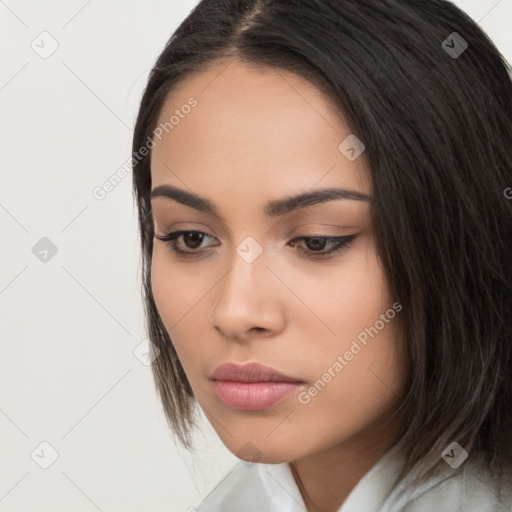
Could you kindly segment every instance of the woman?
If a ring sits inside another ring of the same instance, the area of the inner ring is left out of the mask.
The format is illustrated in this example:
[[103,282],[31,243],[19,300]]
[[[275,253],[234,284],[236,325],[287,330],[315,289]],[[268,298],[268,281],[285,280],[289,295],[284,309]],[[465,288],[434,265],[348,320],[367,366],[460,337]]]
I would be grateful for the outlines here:
[[512,183],[512,85],[505,60],[477,24],[445,0],[202,0],[172,36],[152,70],[140,107],[133,141],[134,189],[139,215],[148,334],[158,354],[151,366],[169,425],[188,450],[198,404],[227,448],[241,460],[196,510],[357,511],[498,511],[512,508],[512,393],[511,264],[512,202],[506,197]]

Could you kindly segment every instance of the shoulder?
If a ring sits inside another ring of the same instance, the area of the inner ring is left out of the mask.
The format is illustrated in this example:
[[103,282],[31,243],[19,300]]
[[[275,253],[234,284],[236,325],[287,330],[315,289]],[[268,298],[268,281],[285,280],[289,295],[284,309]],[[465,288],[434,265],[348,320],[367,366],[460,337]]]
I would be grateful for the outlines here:
[[512,508],[512,474],[507,474],[503,480],[503,484],[500,488],[488,469],[470,463],[457,471],[447,470],[443,475],[433,479],[420,488],[415,490],[407,503],[400,511],[405,512],[430,512],[434,510],[444,511],[485,512],[510,512]]

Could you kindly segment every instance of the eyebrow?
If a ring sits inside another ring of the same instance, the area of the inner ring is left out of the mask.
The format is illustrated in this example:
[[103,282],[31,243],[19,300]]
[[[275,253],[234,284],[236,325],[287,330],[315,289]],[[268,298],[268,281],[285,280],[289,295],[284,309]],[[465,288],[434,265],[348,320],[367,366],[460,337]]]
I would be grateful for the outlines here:
[[[292,196],[282,199],[269,201],[263,211],[270,217],[275,217],[284,215],[290,212],[310,206],[334,200],[345,200],[370,201],[371,197],[358,191],[342,188],[325,188]],[[213,214],[220,218],[221,216],[217,207],[213,202],[208,199],[170,185],[161,185],[153,189],[151,193],[151,199],[158,197],[164,197],[176,201],[181,204],[189,206],[200,211]]]

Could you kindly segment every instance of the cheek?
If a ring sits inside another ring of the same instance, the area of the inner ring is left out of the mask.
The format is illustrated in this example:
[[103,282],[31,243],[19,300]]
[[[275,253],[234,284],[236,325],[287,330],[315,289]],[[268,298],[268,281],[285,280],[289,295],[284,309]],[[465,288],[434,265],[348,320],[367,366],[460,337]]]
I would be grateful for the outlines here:
[[[356,266],[345,280],[344,294],[339,296],[337,312],[339,320],[336,324],[341,343],[337,347],[338,353],[345,354],[351,359],[347,366],[346,380],[348,388],[358,395],[367,395],[366,399],[372,395],[377,401],[382,394],[389,395],[386,385],[387,380],[391,388],[396,387],[397,381],[394,375],[400,373],[397,366],[398,354],[398,321],[400,313],[392,307],[394,301],[391,295],[382,269],[374,251],[369,251],[363,263]],[[333,307],[332,316],[336,314]]]
[[160,315],[170,335],[171,328],[175,323],[179,317],[176,307],[179,306],[178,296],[178,292],[181,288],[178,275],[174,272],[166,260],[163,250],[155,245],[153,250],[151,270],[151,285],[156,305]]
[[332,347],[337,342],[353,338],[366,328],[374,324],[391,305],[393,301],[389,293],[383,270],[379,264],[376,252],[370,239],[364,241],[359,249],[347,255],[340,263],[333,266],[318,267],[313,275],[305,273],[289,277],[288,281],[293,283],[300,292],[300,296],[317,318],[310,315],[296,315],[297,320],[303,317],[304,329],[309,319],[312,327],[320,327],[317,338],[323,339],[325,348]]
[[[311,383],[319,382],[311,392],[312,398],[308,406],[318,411],[331,409],[334,402],[340,405],[331,411],[332,425],[340,424],[348,427],[351,423],[346,414],[350,413],[354,427],[372,420],[386,409],[400,393],[404,375],[401,365],[398,340],[400,312],[393,308],[393,301],[375,251],[370,247],[364,255],[345,260],[344,265],[332,272],[331,279],[316,283],[316,300],[314,292],[315,282],[309,281],[310,299],[318,315],[332,332],[322,336],[315,336],[310,319],[304,319],[301,331],[316,339],[315,345],[302,345],[302,352],[311,364]],[[342,415],[336,420],[336,410]]]
[[151,284],[156,306],[185,370],[188,366],[187,362],[194,357],[193,350],[202,344],[198,343],[185,343],[186,340],[200,340],[205,327],[200,323],[199,318],[206,318],[206,313],[202,310],[205,306],[204,298],[211,286],[207,282],[194,279],[192,283],[189,276],[186,272],[180,272],[179,266],[172,262],[167,252],[168,248],[154,245],[151,270]]

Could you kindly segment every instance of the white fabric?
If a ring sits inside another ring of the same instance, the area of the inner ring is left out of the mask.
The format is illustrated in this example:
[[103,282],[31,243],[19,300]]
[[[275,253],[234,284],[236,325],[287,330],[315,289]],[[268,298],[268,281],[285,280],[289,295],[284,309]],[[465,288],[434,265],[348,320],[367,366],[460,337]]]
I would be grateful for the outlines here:
[[[492,482],[487,474],[481,474],[467,461],[458,471],[447,465],[421,487],[409,485],[408,477],[398,488],[393,488],[393,484],[404,463],[397,455],[397,445],[382,457],[361,479],[338,510],[342,512],[512,512],[512,486],[505,487],[501,505]],[[256,464],[240,461],[233,468],[217,485],[196,508],[198,512],[308,512],[288,463],[274,464]],[[404,489],[405,493],[400,497],[400,491]]]

